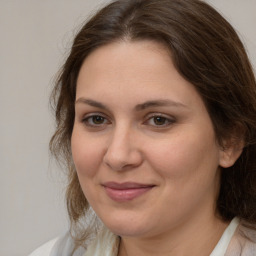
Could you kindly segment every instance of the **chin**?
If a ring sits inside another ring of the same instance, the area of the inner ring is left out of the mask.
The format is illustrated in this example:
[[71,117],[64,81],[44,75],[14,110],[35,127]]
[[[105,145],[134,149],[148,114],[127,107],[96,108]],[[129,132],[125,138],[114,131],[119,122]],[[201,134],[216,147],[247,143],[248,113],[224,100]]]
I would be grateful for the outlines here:
[[141,221],[136,221],[132,219],[119,219],[119,220],[115,218],[113,221],[107,220],[102,220],[105,225],[109,229],[115,234],[122,237],[122,236],[126,236],[133,237],[143,236],[143,234],[147,233],[148,227],[149,229],[148,225],[147,225]]
[[109,227],[110,230],[115,234],[121,237],[140,237],[144,235],[146,233],[145,230],[141,229],[137,227],[133,227],[128,226],[124,227]]

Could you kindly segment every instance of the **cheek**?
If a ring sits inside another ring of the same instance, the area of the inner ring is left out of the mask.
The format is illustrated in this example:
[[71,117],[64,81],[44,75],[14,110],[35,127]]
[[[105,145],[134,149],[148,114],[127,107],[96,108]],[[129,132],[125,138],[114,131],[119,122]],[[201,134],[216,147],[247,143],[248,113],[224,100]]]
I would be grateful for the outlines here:
[[194,132],[190,129],[189,133],[176,134],[174,138],[155,144],[154,148],[151,148],[150,155],[151,162],[163,177],[172,179],[174,178],[178,178],[182,179],[191,178],[190,176],[195,176],[202,177],[210,174],[211,171],[214,176],[218,166],[218,150],[213,132],[203,133]]
[[102,147],[98,141],[97,143],[94,139],[92,144],[92,139],[87,136],[79,135],[82,133],[79,133],[74,129],[71,140],[71,147],[73,160],[79,177],[93,177],[95,174],[101,163],[102,157]]
[[[161,192],[164,196],[160,196],[157,200],[160,205],[164,205],[164,211],[167,217],[168,216],[172,215],[177,221],[184,217],[188,217],[192,212],[196,212],[199,206],[201,207],[208,206],[211,208],[218,190],[219,179],[218,174],[218,159],[217,148],[215,145],[214,136],[210,138],[211,135],[205,137],[193,135],[195,136],[178,136],[170,142],[162,143],[157,144],[155,148],[151,150],[151,165],[157,173],[161,176],[163,185]],[[168,199],[169,204],[165,205]]]

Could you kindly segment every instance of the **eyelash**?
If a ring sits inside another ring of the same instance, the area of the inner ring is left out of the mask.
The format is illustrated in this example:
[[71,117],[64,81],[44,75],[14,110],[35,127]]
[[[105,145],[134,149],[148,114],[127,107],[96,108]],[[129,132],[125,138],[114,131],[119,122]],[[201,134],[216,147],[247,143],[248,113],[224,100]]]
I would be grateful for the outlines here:
[[[148,124],[153,127],[156,128],[164,128],[168,127],[172,124],[175,123],[175,119],[173,118],[171,118],[160,113],[155,113],[150,115],[149,115],[146,120],[143,124]],[[160,121],[158,120],[156,119],[162,119],[161,121],[163,121],[163,124],[158,124],[158,125],[154,122]],[[149,124],[150,121],[152,121],[155,123],[153,124]]]
[[[146,121],[143,122],[143,125],[148,125],[155,128],[159,129],[168,127],[172,124],[175,123],[175,119],[168,117],[160,113],[155,113],[148,116],[147,115]],[[83,122],[86,126],[94,128],[100,128],[104,127],[109,124],[111,124],[111,122],[105,116],[100,113],[95,113],[87,116],[82,119],[82,124]],[[102,122],[97,124],[95,121],[97,121],[96,118],[102,119],[101,120]],[[157,124],[155,123],[160,121],[161,122],[162,120],[162,124]],[[151,121],[155,122],[152,124],[150,124]]]
[[[99,113],[96,113],[92,114],[83,118],[82,121],[86,126],[94,128],[99,128],[108,124],[110,124],[110,123],[106,117]],[[94,118],[99,118],[104,121],[102,122],[104,123],[100,123],[96,124],[97,123],[93,122],[97,120]]]

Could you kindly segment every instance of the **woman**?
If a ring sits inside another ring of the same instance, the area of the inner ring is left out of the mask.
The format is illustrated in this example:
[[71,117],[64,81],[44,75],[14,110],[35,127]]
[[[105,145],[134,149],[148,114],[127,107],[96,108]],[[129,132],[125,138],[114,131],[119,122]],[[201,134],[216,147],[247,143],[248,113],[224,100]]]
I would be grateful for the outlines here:
[[38,250],[36,255],[107,255],[111,256],[148,255],[192,255],[230,256],[236,255],[251,256],[256,254],[256,233],[255,229],[256,215],[255,201],[256,169],[256,84],[252,69],[243,46],[234,30],[224,18],[206,3],[196,0],[117,0],[99,11],[81,30],[75,38],[71,52],[61,72],[53,93],[53,101],[56,108],[57,129],[51,141],[51,150],[59,160],[64,160],[69,171],[69,183],[67,191],[67,205],[71,224],[70,233]]

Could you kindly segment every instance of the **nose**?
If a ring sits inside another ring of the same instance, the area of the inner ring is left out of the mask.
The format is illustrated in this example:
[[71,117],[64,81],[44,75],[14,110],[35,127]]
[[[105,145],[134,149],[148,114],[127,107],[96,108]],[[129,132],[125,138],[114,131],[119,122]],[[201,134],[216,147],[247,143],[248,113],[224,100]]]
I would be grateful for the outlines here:
[[140,144],[135,134],[136,132],[131,129],[127,128],[120,128],[114,130],[109,140],[107,148],[103,158],[104,163],[111,169],[116,171],[120,171],[129,170],[139,166],[143,161],[143,157],[142,153],[140,149]]

